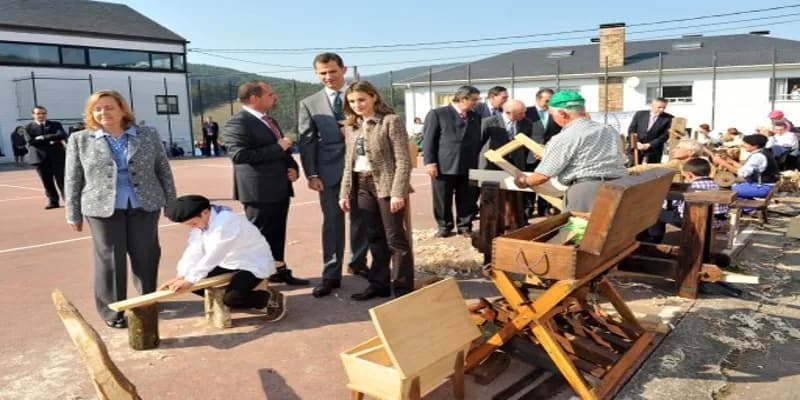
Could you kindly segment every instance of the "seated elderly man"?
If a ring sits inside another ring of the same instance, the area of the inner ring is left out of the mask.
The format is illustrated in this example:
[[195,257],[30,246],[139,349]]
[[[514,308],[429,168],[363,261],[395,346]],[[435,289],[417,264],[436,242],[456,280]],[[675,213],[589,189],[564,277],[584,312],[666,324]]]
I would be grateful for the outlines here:
[[591,212],[594,201],[601,184],[605,181],[617,179],[628,174],[625,168],[625,161],[618,132],[611,127],[587,118],[584,105],[585,101],[577,92],[566,90],[557,92],[550,100],[548,112],[556,123],[563,127],[561,132],[550,140],[540,163],[531,175],[520,174],[515,180],[516,185],[523,188],[540,185],[554,178],[568,186],[563,203],[567,210],[577,212]]
[[644,164],[627,168],[630,175],[638,175],[645,171],[657,168],[668,168],[678,171],[679,173],[683,171],[683,167],[688,160],[701,157],[703,153],[703,146],[695,140],[689,139],[681,139],[671,151],[671,158],[668,162],[664,163]]

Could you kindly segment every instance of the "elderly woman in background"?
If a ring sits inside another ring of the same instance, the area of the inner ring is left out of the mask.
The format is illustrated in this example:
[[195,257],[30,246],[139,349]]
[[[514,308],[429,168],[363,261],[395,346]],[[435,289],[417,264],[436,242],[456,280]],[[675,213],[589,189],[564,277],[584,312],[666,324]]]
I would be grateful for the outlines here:
[[671,152],[671,159],[665,163],[643,164],[637,166],[629,167],[628,172],[632,175],[638,175],[645,171],[657,168],[668,168],[680,172],[676,177],[680,177],[684,164],[689,160],[703,156],[704,148],[699,142],[692,139],[680,139]]
[[[364,292],[355,294],[350,297],[358,302],[376,297],[389,297],[393,286],[395,298],[413,291],[414,281],[413,257],[403,223],[407,197],[410,191],[410,161],[407,143],[408,139],[403,122],[382,100],[376,88],[367,81],[359,81],[350,85],[345,92],[346,101],[344,107],[346,119],[344,128],[346,145],[345,163],[340,193],[340,208],[345,212],[350,211],[351,201],[356,201],[360,210],[367,219],[368,239],[373,259],[368,278],[370,284]],[[395,270],[393,283],[391,279],[390,260]]]
[[90,224],[94,248],[94,285],[97,310],[108,326],[114,328],[124,328],[128,325],[122,314],[108,308],[108,304],[126,299],[127,281],[127,257],[130,256],[135,287],[143,294],[156,290],[157,272],[160,256],[160,248],[158,236],[158,222],[161,210],[176,194],[172,173],[158,135],[150,129],[134,126],[134,115],[124,98],[116,91],[102,90],[90,95],[85,108],[85,121],[87,129],[73,134],[68,141],[65,172],[66,212],[67,223],[76,231],[82,231],[84,216]]

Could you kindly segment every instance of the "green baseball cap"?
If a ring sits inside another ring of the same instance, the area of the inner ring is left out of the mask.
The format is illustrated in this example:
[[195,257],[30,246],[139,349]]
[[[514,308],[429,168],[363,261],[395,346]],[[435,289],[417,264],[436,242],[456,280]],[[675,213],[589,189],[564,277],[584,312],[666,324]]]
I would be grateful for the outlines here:
[[551,98],[549,102],[550,107],[567,109],[583,107],[585,103],[585,99],[578,93],[574,91],[568,90],[563,90],[554,94]]

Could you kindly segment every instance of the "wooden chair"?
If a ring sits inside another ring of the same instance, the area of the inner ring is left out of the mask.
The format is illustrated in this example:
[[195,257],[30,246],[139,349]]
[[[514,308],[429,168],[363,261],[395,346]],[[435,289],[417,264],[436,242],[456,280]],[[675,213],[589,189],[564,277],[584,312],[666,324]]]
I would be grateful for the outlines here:
[[141,400],[135,386],[128,380],[111,359],[106,346],[95,330],[89,325],[79,312],[64,296],[58,289],[51,294],[57,312],[88,370],[99,399],[104,400]]
[[472,322],[463,298],[454,279],[446,279],[371,309],[370,314],[378,335],[342,353],[341,357],[349,382],[347,386],[352,392],[352,399],[362,399],[365,394],[384,400],[418,399],[442,384],[445,379],[452,377],[455,398],[460,399],[464,397],[464,355],[473,340],[480,336],[480,332]]
[[[522,337],[545,350],[547,355],[576,393],[584,400],[611,398],[635,371],[653,349],[654,332],[645,330],[605,275],[638,247],[637,234],[656,222],[674,174],[673,170],[655,169],[642,174],[604,183],[599,190],[580,246],[571,245],[563,227],[573,215],[568,212],[493,239],[492,263],[486,271],[504,298],[494,304],[494,310],[480,314],[503,328],[467,355],[467,369],[477,365],[498,348],[517,336]],[[615,308],[619,317],[612,317],[603,312],[594,302],[595,295],[603,295]],[[511,274],[525,275],[527,286],[533,285],[538,292],[532,298],[524,283],[513,281]]]

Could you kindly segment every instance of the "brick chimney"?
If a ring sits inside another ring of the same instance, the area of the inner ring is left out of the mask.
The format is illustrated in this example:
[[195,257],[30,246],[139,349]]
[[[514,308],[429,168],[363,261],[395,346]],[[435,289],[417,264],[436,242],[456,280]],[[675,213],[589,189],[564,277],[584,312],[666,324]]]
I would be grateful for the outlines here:
[[[605,71],[607,62],[609,71],[617,70],[624,66],[625,50],[625,23],[600,24],[599,47],[599,64],[601,71]],[[599,110],[602,112],[608,111],[609,112],[622,111],[623,105],[623,82],[622,77],[618,77],[610,76],[607,83],[605,78],[598,78],[599,88]],[[606,95],[608,98],[606,102]]]

